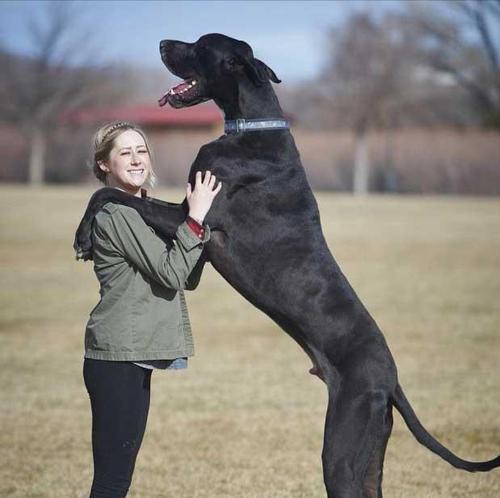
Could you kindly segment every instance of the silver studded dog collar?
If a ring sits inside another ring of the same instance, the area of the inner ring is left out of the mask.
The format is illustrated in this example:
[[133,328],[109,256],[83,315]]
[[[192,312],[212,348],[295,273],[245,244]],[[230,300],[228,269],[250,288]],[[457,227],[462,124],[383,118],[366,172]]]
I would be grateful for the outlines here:
[[234,134],[253,131],[274,130],[289,129],[289,122],[283,119],[237,119],[235,120],[226,120],[224,123],[224,132],[227,134]]

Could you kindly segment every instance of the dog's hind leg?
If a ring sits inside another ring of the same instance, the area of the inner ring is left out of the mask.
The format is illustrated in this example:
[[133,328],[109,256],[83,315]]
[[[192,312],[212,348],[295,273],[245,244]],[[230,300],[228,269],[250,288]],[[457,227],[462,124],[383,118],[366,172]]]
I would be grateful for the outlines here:
[[366,497],[373,498],[382,498],[382,488],[383,466],[386,448],[392,429],[393,422],[392,415],[392,405],[389,403],[386,410],[385,415],[381,429],[381,433],[376,442],[375,449],[371,458],[365,475],[363,481],[363,486]]
[[390,407],[385,391],[372,390],[360,391],[359,379],[354,383],[342,378],[339,391],[330,396],[325,425],[324,443],[322,456],[324,479],[329,498],[381,498],[382,466],[386,443],[392,426],[392,420],[389,413]]

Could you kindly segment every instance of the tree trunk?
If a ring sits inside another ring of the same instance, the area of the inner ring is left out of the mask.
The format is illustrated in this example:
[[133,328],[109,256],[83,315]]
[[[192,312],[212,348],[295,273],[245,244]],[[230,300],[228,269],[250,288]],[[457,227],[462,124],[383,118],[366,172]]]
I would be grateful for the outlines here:
[[35,128],[31,134],[30,139],[29,173],[28,178],[28,183],[31,185],[40,185],[44,183],[45,156],[46,156],[47,140],[45,134],[41,128]]
[[398,179],[395,168],[395,162],[394,158],[395,154],[395,146],[394,127],[387,127],[385,130],[385,154],[383,170],[383,192],[399,192]]
[[366,195],[369,190],[369,162],[367,138],[366,131],[362,129],[356,131],[355,160],[354,164],[353,187],[353,193],[356,195]]

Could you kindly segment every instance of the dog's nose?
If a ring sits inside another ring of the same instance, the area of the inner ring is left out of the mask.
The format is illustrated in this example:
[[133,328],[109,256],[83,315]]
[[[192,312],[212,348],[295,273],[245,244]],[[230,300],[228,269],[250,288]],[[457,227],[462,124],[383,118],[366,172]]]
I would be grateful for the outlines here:
[[160,43],[160,50],[165,50],[166,46],[168,42],[168,40],[161,40]]

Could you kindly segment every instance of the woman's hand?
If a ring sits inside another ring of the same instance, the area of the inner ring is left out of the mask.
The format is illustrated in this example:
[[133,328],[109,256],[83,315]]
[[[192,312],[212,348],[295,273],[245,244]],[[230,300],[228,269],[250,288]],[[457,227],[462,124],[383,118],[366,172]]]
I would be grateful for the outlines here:
[[206,171],[203,180],[202,177],[202,173],[198,171],[195,178],[195,186],[193,191],[190,183],[187,184],[186,191],[186,197],[189,207],[189,216],[191,217],[201,224],[203,223],[204,219],[210,208],[215,197],[221,189],[222,185],[220,181],[215,189],[216,175],[212,175],[210,171]]

